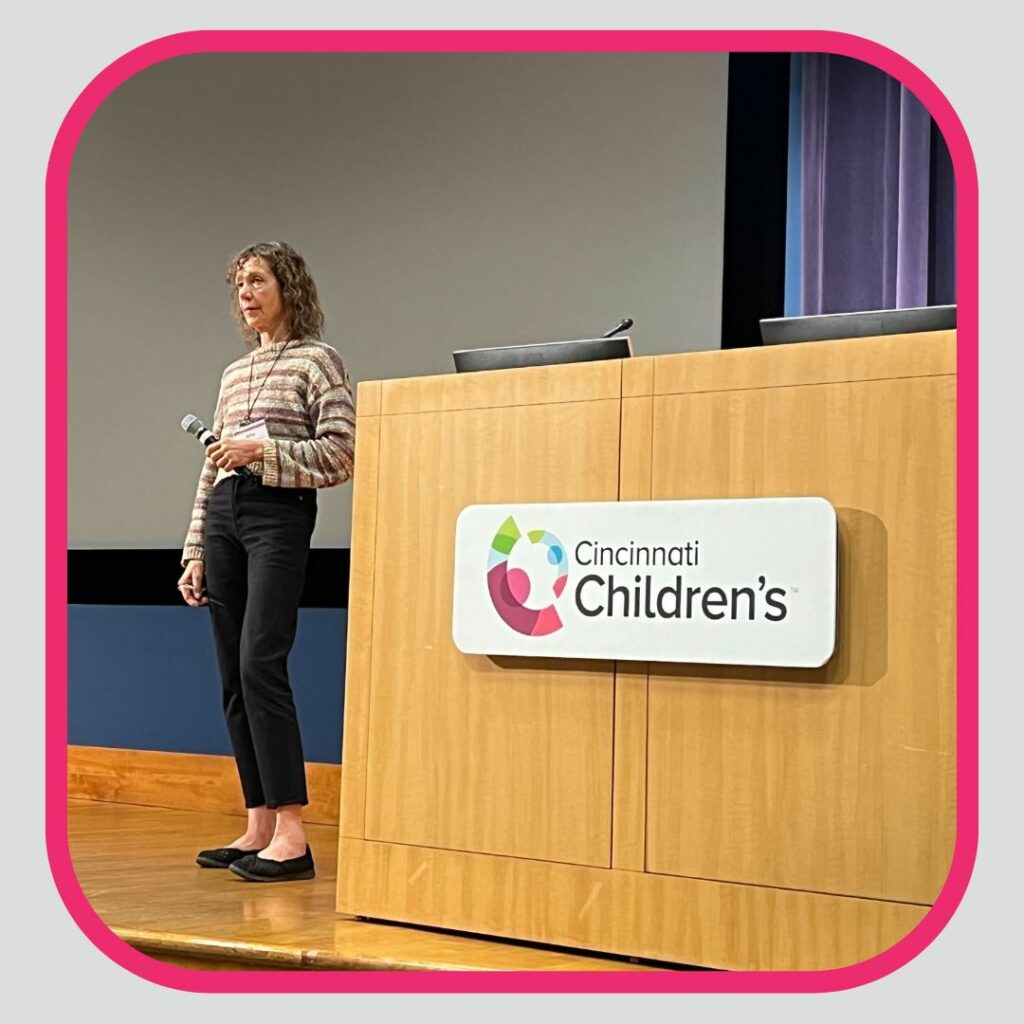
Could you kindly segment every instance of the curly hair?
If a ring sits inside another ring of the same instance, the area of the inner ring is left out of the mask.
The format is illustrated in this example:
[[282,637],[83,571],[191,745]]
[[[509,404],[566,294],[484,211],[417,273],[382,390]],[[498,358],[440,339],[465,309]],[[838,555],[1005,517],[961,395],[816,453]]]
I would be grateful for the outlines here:
[[[325,319],[319,300],[316,286],[302,255],[288,244],[280,241],[254,243],[246,247],[231,258],[227,269],[226,282],[234,290],[237,273],[248,260],[258,257],[266,261],[280,286],[285,309],[289,319],[289,337],[293,339],[311,338],[320,340]],[[259,341],[259,333],[247,326],[233,290],[232,313],[245,340],[250,343]]]

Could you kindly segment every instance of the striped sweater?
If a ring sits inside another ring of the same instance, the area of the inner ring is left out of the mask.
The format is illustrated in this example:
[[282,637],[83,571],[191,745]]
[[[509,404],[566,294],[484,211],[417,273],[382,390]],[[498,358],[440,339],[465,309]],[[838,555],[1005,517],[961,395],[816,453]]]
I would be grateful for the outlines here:
[[[218,438],[229,439],[240,429],[252,402],[251,420],[266,418],[269,439],[263,441],[263,461],[248,465],[251,471],[262,475],[264,485],[283,487],[329,487],[350,479],[353,470],[355,418],[350,380],[340,355],[329,345],[312,339],[265,345],[229,364],[222,377],[212,430]],[[181,561],[204,558],[204,533],[207,505],[211,491],[223,476],[209,459],[203,465]]]

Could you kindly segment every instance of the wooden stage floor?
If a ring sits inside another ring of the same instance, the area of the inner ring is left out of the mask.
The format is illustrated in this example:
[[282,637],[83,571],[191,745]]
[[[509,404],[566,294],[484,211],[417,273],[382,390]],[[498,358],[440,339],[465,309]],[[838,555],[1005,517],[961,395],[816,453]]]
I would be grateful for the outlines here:
[[315,881],[269,884],[246,883],[228,871],[201,869],[193,863],[196,851],[228,842],[244,827],[241,817],[75,799],[69,801],[68,827],[72,860],[82,889],[101,918],[117,935],[141,951],[162,960],[200,969],[467,970],[534,970],[615,971],[652,969],[635,963],[406,926],[372,922],[337,915],[334,909],[337,838],[335,827],[312,825],[307,828],[318,871]]

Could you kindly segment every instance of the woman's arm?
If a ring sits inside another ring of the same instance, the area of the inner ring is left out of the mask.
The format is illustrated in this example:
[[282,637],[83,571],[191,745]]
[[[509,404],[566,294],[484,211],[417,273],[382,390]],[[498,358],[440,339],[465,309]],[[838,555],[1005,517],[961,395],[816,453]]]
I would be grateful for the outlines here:
[[318,364],[318,372],[311,377],[309,387],[310,404],[308,409],[315,437],[308,440],[268,439],[263,441],[263,481],[267,486],[323,488],[342,483],[351,478],[353,470],[355,419],[351,385],[342,360],[334,350],[327,348],[324,361]]
[[[192,515],[182,553],[181,563],[184,567],[191,560],[204,560],[205,555],[204,542],[204,533],[208,501],[217,475],[217,468],[208,458],[204,458],[204,462],[201,472],[193,505]],[[219,437],[223,427],[223,381],[222,382],[215,411],[212,432]]]

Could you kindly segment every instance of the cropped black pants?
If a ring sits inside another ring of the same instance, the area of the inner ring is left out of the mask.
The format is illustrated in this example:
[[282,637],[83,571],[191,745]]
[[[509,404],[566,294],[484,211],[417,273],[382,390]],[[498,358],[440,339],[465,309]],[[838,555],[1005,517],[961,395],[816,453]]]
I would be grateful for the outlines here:
[[215,486],[208,501],[205,535],[206,588],[223,691],[223,708],[247,808],[265,806],[271,808],[308,802],[301,737],[286,662],[295,637],[299,601],[303,587],[311,535],[316,521],[316,490],[264,486],[259,478],[230,477]]

